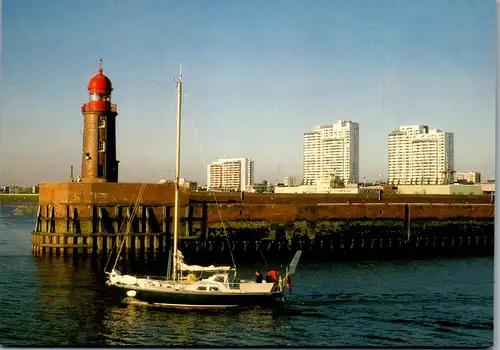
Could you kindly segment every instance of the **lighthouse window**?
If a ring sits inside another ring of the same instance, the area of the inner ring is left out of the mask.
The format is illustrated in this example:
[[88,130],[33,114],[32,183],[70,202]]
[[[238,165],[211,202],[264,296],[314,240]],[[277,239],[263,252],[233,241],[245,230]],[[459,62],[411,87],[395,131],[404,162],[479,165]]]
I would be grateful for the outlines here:
[[99,141],[98,146],[99,153],[100,152],[104,152],[105,150],[105,142],[103,141]]
[[99,164],[98,167],[98,177],[103,177],[104,175],[104,166],[101,164]]
[[92,101],[96,101],[100,100],[100,98],[98,94],[93,94],[89,96],[90,100]]
[[98,127],[101,128],[105,128],[106,126],[106,121],[104,117],[102,116],[99,117]]

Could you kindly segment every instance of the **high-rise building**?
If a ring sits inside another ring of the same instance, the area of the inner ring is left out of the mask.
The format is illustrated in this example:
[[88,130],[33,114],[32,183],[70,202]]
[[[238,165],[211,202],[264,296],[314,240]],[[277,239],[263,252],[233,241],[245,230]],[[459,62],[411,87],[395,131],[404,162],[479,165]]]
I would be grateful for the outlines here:
[[216,162],[214,162],[207,167],[207,189],[214,189],[226,191],[244,191],[248,187],[254,185],[254,162],[248,158],[237,158],[233,159],[220,159]]
[[414,184],[446,184],[453,183],[454,165],[454,134],[435,129],[429,130],[428,126],[424,125],[412,125],[410,126],[401,126],[399,130],[394,131],[389,134],[388,141],[388,182],[395,185]]
[[346,183],[357,183],[359,179],[359,124],[351,121],[341,120],[334,124],[315,126],[311,132],[304,133],[303,160],[303,184],[315,184],[319,181],[327,181],[335,177],[340,178]]

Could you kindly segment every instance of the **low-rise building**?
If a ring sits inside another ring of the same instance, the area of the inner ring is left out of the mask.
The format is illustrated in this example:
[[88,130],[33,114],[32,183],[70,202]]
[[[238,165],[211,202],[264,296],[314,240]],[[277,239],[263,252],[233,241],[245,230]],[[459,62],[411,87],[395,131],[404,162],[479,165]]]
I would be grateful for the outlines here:
[[359,194],[359,188],[357,184],[350,184],[343,186],[337,186],[334,180],[327,181],[325,180],[320,180],[313,184],[304,184],[304,185],[288,187],[284,186],[276,186],[273,193],[285,193],[289,194],[294,193],[314,193],[337,194]]
[[[196,192],[198,189],[198,183],[193,181],[188,181],[183,178],[180,178],[179,180],[179,184],[180,188],[184,188],[186,190],[190,192]],[[174,180],[165,180],[163,179],[158,182],[158,183],[162,184],[167,183],[174,183]]]
[[478,184],[473,185],[457,184],[451,185],[403,185],[397,186],[396,192],[400,194],[437,195],[480,195],[484,194],[482,187]]
[[481,173],[472,171],[474,172],[459,172],[455,173],[455,181],[460,183],[461,182],[470,183],[474,184],[477,183],[481,183]]
[[285,176],[284,179],[283,183],[285,187],[291,187],[296,185],[297,184],[296,177],[294,176]]

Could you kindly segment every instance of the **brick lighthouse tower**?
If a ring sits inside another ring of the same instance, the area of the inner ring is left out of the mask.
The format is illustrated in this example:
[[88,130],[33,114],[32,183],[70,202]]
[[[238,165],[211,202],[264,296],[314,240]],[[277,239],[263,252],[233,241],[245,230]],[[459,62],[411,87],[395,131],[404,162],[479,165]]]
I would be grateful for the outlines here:
[[84,117],[83,142],[83,149],[81,175],[81,182],[118,182],[118,162],[116,158],[116,126],[117,106],[111,103],[112,84],[109,78],[102,74],[102,59],[101,61],[98,74],[91,78],[88,85],[89,101],[81,106],[81,110]]

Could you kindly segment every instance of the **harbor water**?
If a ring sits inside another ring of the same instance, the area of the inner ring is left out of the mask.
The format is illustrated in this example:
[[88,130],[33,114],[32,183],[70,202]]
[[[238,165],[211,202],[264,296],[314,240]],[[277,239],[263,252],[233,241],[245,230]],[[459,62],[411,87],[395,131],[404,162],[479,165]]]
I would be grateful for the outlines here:
[[[289,296],[285,310],[273,311],[259,308],[216,312],[174,311],[122,305],[113,300],[105,285],[102,264],[79,260],[31,255],[30,231],[34,228],[33,215],[13,215],[13,206],[1,206],[0,211],[0,264],[2,271],[0,301],[0,345],[83,346],[227,346],[332,346],[461,347],[490,347],[493,341],[493,257],[480,258],[343,262],[314,264],[301,262],[293,279],[293,293]],[[240,278],[253,278],[254,269],[266,269],[261,261],[254,265],[238,266]]]

